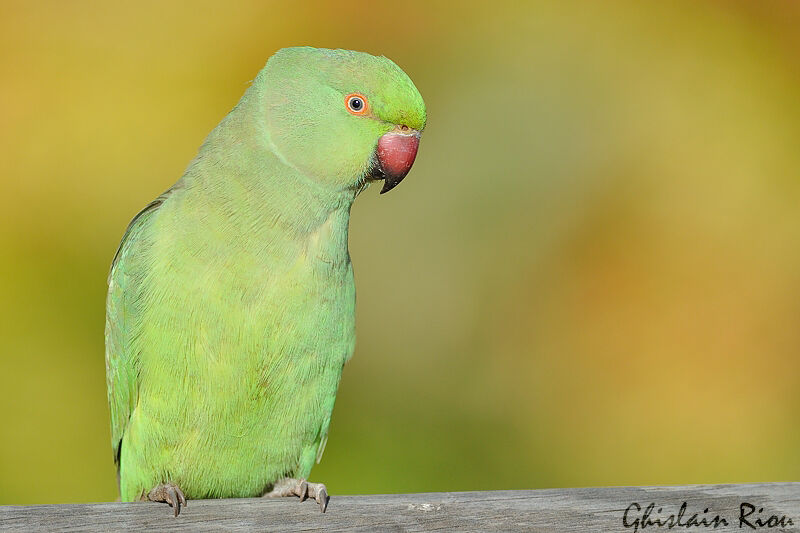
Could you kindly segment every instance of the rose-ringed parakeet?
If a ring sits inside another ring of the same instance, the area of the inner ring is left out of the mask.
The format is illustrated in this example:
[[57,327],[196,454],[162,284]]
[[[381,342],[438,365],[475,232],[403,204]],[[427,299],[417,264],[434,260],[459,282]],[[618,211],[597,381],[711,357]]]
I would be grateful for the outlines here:
[[413,164],[426,117],[423,100],[409,77],[389,59],[351,51],[304,47],[279,50],[266,64],[236,106],[210,134],[180,180],[138,214],[129,225],[110,268],[106,322],[106,363],[114,458],[123,502],[145,499],[170,503],[176,516],[186,499],[291,495],[315,498],[324,512],[328,498],[324,484],[305,481],[324,449],[342,367],[355,350],[355,286],[348,248],[349,213],[353,200],[372,180],[383,179],[383,193],[401,181]]

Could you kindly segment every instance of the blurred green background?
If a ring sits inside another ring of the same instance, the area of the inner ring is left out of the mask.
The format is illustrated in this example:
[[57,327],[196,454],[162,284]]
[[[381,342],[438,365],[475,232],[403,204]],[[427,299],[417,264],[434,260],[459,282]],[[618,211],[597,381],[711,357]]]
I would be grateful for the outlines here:
[[2,2],[0,11],[0,504],[114,500],[117,495],[109,434],[103,356],[104,302],[108,267],[127,223],[139,209],[177,180],[205,136],[232,107],[269,56],[280,47],[303,44],[356,49],[389,56],[408,72],[427,101],[429,120],[415,168],[401,186],[385,197],[372,188],[359,198],[352,212],[351,247],[358,289],[358,347],[344,373],[325,457],[311,477],[326,482],[332,494],[576,486],[797,480],[800,476],[800,99],[800,4],[789,2],[393,2],[389,3],[249,2]]

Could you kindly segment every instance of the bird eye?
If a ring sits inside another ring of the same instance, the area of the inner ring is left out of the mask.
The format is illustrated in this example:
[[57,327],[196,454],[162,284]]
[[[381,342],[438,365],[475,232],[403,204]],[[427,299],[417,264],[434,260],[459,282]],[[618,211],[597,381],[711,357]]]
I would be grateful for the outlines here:
[[353,93],[346,96],[345,101],[347,109],[351,114],[360,115],[366,114],[368,107],[366,98],[362,95],[357,93]]

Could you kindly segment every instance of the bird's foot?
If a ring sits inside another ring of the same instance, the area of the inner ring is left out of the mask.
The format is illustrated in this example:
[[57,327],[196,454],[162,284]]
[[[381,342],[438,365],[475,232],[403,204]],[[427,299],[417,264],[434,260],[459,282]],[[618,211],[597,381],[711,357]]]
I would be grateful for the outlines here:
[[177,517],[180,512],[181,505],[188,506],[186,498],[182,490],[175,483],[167,482],[159,485],[153,488],[147,495],[147,499],[151,501],[168,503],[174,510],[174,516]]
[[263,497],[280,497],[295,496],[299,497],[301,502],[308,498],[314,499],[319,505],[321,512],[325,512],[328,504],[329,498],[325,485],[321,483],[311,483],[303,479],[286,478],[276,483],[270,492],[264,494]]

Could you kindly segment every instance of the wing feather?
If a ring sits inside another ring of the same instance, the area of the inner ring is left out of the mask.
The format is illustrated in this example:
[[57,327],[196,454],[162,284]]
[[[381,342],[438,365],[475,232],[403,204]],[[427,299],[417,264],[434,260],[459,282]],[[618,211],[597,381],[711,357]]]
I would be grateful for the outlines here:
[[139,313],[147,270],[146,251],[150,245],[150,229],[157,212],[169,195],[167,191],[137,214],[128,226],[113,260],[108,279],[109,287],[106,306],[106,322],[105,329],[107,390],[111,419],[111,432],[114,461],[119,466],[122,440],[133,410],[138,400],[139,384],[138,368],[140,355],[134,352],[131,341],[135,336],[139,327]]

